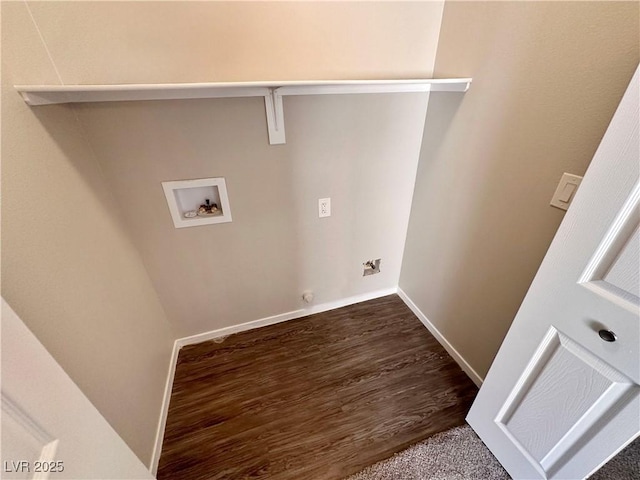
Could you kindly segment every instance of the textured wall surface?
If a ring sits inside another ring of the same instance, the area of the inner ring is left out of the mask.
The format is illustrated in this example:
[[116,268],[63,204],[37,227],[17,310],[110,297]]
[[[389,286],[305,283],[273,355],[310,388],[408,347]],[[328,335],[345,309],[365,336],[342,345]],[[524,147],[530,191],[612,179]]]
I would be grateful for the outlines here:
[[[294,97],[285,99],[287,145],[270,146],[267,137],[262,98],[82,105],[78,109],[82,123],[101,162],[106,177],[123,209],[130,229],[177,335],[187,336],[303,308],[302,291],[313,290],[316,305],[397,286],[399,277],[426,109],[426,94],[386,94]],[[162,181],[225,176],[233,218],[232,223],[174,229],[161,185]],[[371,258],[382,258],[381,274],[362,277],[363,263]],[[332,217],[318,219],[318,198],[332,198]]]
[[[583,174],[638,61],[638,3],[595,3],[450,2],[443,11],[443,2],[270,2],[31,2],[2,4],[2,242],[2,294],[145,463],[149,461],[172,339],[298,309],[302,290],[313,289],[320,303],[400,285],[480,374],[487,370],[564,213],[547,205],[563,171]],[[118,83],[425,77],[474,76],[468,94],[433,94],[425,126],[426,94],[301,97],[285,98],[287,145],[268,146],[263,102],[259,99],[114,103],[27,108],[10,86],[17,83]],[[172,225],[159,182],[213,176],[226,177],[234,219],[233,223],[177,230]],[[382,274],[362,278],[362,261],[382,256]],[[317,198],[332,197],[333,217],[317,219]]]
[[[27,108],[11,86],[15,84],[135,83],[431,77],[444,2],[413,3],[307,2],[2,2],[2,228],[2,294],[142,460],[149,461],[173,338],[301,308],[300,291],[313,288],[320,303],[397,285],[428,95],[345,96],[285,99],[288,145],[269,147],[267,140],[264,107],[260,99],[232,99]],[[172,227],[159,181],[224,175],[227,179],[234,221],[230,224],[177,231]],[[382,274],[362,279],[362,261],[382,256]],[[316,200],[327,195],[333,199],[333,216],[319,221]]]
[[[76,110],[111,189],[125,214],[126,221],[178,337],[195,334],[302,308],[301,291],[314,290],[316,305],[397,286],[427,103],[426,94],[289,97],[285,98],[286,145],[270,146],[267,141],[264,102],[257,98],[80,105]],[[444,3],[278,2],[164,2],[104,3],[33,3],[34,16],[65,83],[174,82],[284,79],[353,79],[431,77]],[[174,230],[160,185],[162,181],[209,177],[226,177],[233,216],[233,223]],[[382,273],[362,278],[362,262],[382,257]],[[333,215],[322,220],[317,217],[317,200],[324,197],[332,198]]]
[[139,254],[131,240],[114,199],[102,176],[99,166],[80,128],[74,111],[68,106],[28,108],[13,88],[14,83],[60,83],[24,3],[2,3],[2,295],[75,382],[144,463],[148,465],[153,447],[174,336]]
[[29,2],[38,25],[65,83],[126,83],[341,79],[412,78],[431,75],[442,15],[444,1],[408,2],[144,2]]
[[485,375],[565,212],[548,206],[563,171],[583,175],[639,61],[639,4],[633,2],[448,2],[445,8],[434,76],[473,76],[472,88],[463,96],[431,95],[400,281],[399,285],[480,375]]

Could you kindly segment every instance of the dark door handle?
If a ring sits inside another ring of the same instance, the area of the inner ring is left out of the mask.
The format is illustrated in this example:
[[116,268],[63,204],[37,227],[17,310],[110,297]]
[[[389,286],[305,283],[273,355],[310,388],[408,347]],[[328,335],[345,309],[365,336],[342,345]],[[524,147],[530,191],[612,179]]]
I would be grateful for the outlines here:
[[612,342],[616,341],[617,337],[615,333],[610,330],[602,329],[598,331],[598,333],[601,339],[607,342]]

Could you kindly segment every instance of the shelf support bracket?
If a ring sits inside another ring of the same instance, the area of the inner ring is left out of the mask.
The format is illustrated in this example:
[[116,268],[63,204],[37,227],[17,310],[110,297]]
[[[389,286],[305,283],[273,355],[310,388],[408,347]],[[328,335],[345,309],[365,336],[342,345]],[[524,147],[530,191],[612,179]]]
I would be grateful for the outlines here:
[[269,88],[269,94],[264,96],[269,139],[270,145],[282,144],[286,144],[284,120],[283,99],[279,92],[279,88]]

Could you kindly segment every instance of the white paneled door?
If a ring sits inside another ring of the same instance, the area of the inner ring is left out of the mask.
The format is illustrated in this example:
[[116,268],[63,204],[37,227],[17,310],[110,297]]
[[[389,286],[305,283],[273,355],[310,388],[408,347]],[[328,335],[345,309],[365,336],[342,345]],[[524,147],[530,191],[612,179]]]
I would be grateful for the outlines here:
[[2,304],[2,329],[1,452],[2,462],[0,479],[153,479],[151,474],[117,434],[3,299]]
[[586,173],[575,199],[557,233],[476,399],[466,419],[514,479],[579,479],[587,477],[640,434],[640,292],[639,284],[640,222],[639,79],[637,70]]

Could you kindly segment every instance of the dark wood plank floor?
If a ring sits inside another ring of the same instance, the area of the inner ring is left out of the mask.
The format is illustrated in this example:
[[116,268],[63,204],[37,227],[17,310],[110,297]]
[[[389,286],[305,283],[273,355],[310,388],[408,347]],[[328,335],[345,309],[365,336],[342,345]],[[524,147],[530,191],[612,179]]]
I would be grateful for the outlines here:
[[233,335],[220,344],[213,341],[184,347],[179,355],[157,479],[199,480],[204,479],[338,479],[353,473],[433,434],[461,424],[477,391],[474,385],[396,294],[332,311]]

